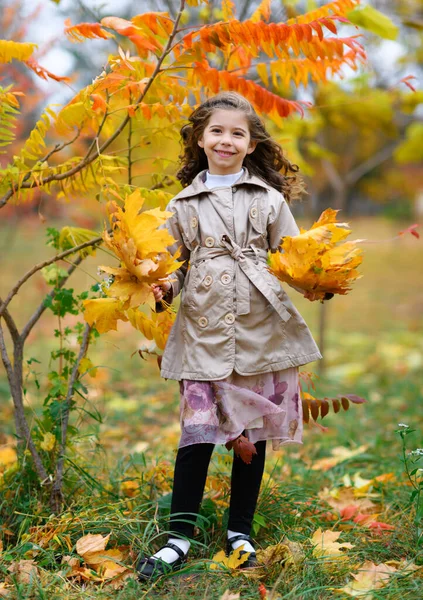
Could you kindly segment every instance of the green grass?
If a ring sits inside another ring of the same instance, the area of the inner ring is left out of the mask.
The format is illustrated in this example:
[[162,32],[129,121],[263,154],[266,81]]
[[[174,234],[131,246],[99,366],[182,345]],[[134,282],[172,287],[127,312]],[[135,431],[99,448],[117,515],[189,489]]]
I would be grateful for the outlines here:
[[[417,431],[408,439],[410,449],[423,447],[422,377],[423,355],[421,308],[423,303],[422,270],[423,246],[411,236],[398,241],[367,245],[362,277],[351,294],[327,302],[326,374],[318,383],[316,395],[336,396],[341,393],[353,393],[366,397],[368,403],[325,418],[326,433],[315,426],[305,427],[304,445],[269,453],[266,470],[273,482],[263,487],[257,514],[255,539],[262,548],[279,542],[284,535],[303,545],[305,560],[299,570],[277,564],[265,571],[262,581],[268,590],[275,589],[273,599],[324,599],[348,597],[333,590],[344,586],[364,561],[382,562],[403,560],[423,562],[422,549],[417,548],[413,509],[402,463],[398,423],[405,422]],[[80,412],[78,423],[79,434],[70,450],[66,483],[67,492],[65,513],[53,518],[38,499],[29,470],[23,478],[10,471],[0,494],[0,538],[5,546],[0,558],[0,582],[13,562],[23,559],[34,559],[39,568],[39,577],[31,584],[16,583],[12,598],[26,599],[125,599],[156,598],[217,600],[228,589],[246,599],[259,599],[259,582],[241,575],[207,570],[211,557],[222,548],[230,466],[227,452],[220,448],[213,457],[204,513],[209,522],[199,530],[193,554],[185,571],[149,586],[129,579],[123,589],[116,590],[109,584],[74,584],[60,574],[62,555],[75,555],[75,543],[83,534],[113,532],[108,547],[129,546],[128,566],[134,563],[138,554],[161,546],[165,529],[173,460],[178,440],[178,388],[174,382],[160,380],[154,360],[143,361],[134,351],[143,340],[124,323],[119,332],[103,335],[89,354],[94,363],[100,366],[97,379],[86,378],[90,393],[86,409],[99,411],[100,423]],[[327,507],[318,497],[322,489],[342,487],[346,475],[370,478],[392,471],[394,480],[376,486],[379,519],[396,527],[393,531],[376,532],[351,522],[327,521]],[[16,262],[3,262],[1,294],[37,260],[41,260],[49,251],[41,247],[42,235],[23,227],[15,236]],[[313,557],[309,539],[318,528],[342,530],[341,541],[355,544],[347,552],[349,559],[326,568],[323,560]],[[373,593],[375,599],[420,599],[423,595],[423,582],[420,572],[393,577],[387,586]],[[48,368],[46,357],[52,345],[53,319],[46,314],[30,341],[27,354],[43,362],[36,368],[42,372]],[[354,238],[387,239],[404,226],[380,220],[361,220],[353,223]],[[0,380],[0,444],[10,441],[13,434],[13,414],[4,375]],[[46,291],[39,279],[12,304],[21,325]],[[312,469],[316,460],[330,455],[332,447],[341,446],[353,449],[366,444],[366,451],[325,471]],[[293,300],[317,336],[320,305],[308,302],[292,291]],[[47,383],[38,391],[28,377],[28,415],[39,410]],[[40,544],[40,532],[29,528],[43,526],[58,533],[46,545]],[[80,272],[73,283],[77,289],[87,288],[92,282],[90,275]],[[99,254],[84,267],[91,274],[106,260]],[[135,481],[139,488],[132,498],[126,486]]]

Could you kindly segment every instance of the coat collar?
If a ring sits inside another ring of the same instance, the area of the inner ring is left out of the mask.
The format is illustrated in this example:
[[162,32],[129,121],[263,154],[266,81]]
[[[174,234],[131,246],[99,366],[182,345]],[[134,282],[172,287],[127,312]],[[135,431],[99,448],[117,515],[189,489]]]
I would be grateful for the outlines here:
[[[203,193],[208,193],[210,190],[206,186],[204,182],[205,176],[207,170],[204,170],[197,174],[190,185],[185,188],[174,197],[174,200],[186,199]],[[260,178],[254,175],[250,175],[249,171],[244,166],[244,173],[234,185],[238,186],[241,185],[252,185],[261,187],[267,190],[271,189],[270,185]]]

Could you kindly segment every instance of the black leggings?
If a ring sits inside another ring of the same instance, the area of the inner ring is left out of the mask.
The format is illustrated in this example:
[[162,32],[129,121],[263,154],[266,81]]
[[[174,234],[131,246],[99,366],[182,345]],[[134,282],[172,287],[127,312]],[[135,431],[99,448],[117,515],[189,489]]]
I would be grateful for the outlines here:
[[[176,537],[180,536],[193,538],[194,527],[203,495],[210,459],[214,448],[214,444],[202,443],[180,448],[176,458],[170,520],[170,530]],[[240,457],[235,456],[233,461],[231,479],[231,493],[229,513],[228,529],[249,535],[250,533],[264,469],[266,449],[266,441],[259,441],[255,445],[258,454],[253,456],[251,464],[244,463]]]

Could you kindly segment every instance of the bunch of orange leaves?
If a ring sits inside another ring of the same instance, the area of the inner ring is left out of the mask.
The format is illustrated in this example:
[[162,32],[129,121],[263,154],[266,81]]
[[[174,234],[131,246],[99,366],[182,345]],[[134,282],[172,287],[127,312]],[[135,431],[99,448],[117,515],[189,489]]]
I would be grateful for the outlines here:
[[[172,213],[156,208],[150,210],[142,211],[144,200],[139,189],[125,198],[122,208],[116,201],[109,202],[108,206],[110,229],[104,231],[103,238],[106,245],[120,261],[119,267],[99,266],[100,272],[106,274],[107,278],[102,288],[105,297],[86,300],[84,304],[84,316],[86,321],[101,333],[117,328],[117,320],[130,321],[132,325],[143,333],[147,339],[154,339],[158,347],[163,349],[169,331],[173,322],[174,315],[168,310],[158,314],[154,311],[156,305],[151,284],[156,284],[168,277],[182,265],[178,260],[180,252],[170,253],[168,249],[175,241],[164,226],[167,219]],[[142,307],[150,308],[152,313],[150,318],[138,309]]]
[[269,258],[269,271],[282,282],[287,283],[304,292],[304,296],[310,300],[323,300],[327,293],[344,295],[351,290],[351,286],[354,281],[361,277],[357,270],[362,261],[362,251],[358,246],[359,240],[344,242],[351,232],[347,223],[341,223],[336,220],[338,211],[330,208],[323,212],[317,222],[313,224],[310,230],[301,229],[299,235],[282,237],[279,251],[271,254]]

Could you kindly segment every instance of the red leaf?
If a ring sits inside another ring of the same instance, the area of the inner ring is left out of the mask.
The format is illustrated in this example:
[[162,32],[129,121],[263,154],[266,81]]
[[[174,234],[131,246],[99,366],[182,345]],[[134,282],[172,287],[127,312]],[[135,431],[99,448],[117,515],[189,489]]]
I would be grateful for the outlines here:
[[417,238],[421,237],[420,236],[418,232],[416,230],[419,226],[419,224],[413,224],[406,229],[399,232],[398,235],[402,235],[409,232],[412,235]]
[[226,448],[229,450],[233,448],[235,455],[240,457],[245,464],[251,464],[252,460],[252,456],[257,454],[257,451],[253,443],[248,440],[245,436],[241,435],[239,437],[231,441],[226,444]]
[[261,582],[258,589],[260,597],[262,600],[266,600],[267,596],[267,590],[263,584]]
[[52,79],[59,82],[64,82],[68,83],[72,80],[68,77],[62,76],[58,76],[52,73],[48,70],[40,65],[33,57],[30,57],[25,63],[28,67],[36,73],[36,75],[45,80]]
[[345,507],[340,510],[340,515],[342,520],[351,520],[357,513],[359,509],[357,505],[350,505]]

